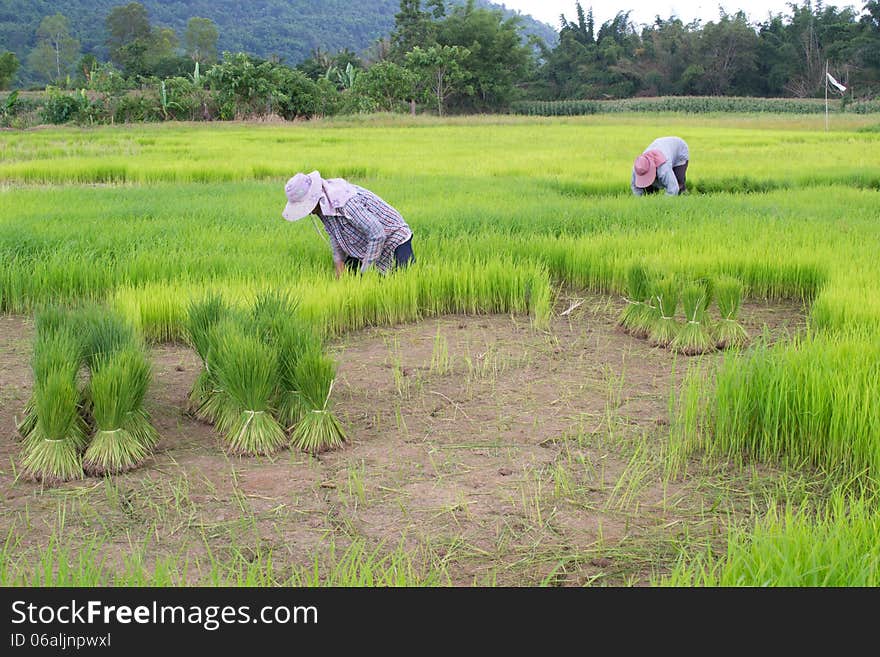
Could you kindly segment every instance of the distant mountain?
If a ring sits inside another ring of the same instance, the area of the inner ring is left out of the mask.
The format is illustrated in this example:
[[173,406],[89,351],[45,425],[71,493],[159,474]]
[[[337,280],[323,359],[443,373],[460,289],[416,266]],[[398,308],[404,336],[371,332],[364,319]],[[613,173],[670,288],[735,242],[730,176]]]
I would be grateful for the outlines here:
[[[151,24],[171,28],[182,38],[189,18],[196,16],[212,19],[219,30],[218,51],[242,51],[262,57],[277,55],[290,65],[297,65],[317,47],[332,52],[345,48],[361,53],[377,39],[389,35],[394,25],[394,16],[399,10],[399,0],[187,0],[141,0],[141,4],[147,9]],[[127,0],[0,0],[0,52],[11,49],[22,61],[35,43],[35,32],[43,17],[61,12],[70,20],[72,34],[81,41],[82,50],[106,59],[105,38],[105,18],[113,7],[127,4]],[[502,10],[506,16],[520,15],[524,34],[539,36],[552,47],[559,37],[551,26],[485,0],[477,0],[477,6]],[[461,4],[455,0],[448,4]]]

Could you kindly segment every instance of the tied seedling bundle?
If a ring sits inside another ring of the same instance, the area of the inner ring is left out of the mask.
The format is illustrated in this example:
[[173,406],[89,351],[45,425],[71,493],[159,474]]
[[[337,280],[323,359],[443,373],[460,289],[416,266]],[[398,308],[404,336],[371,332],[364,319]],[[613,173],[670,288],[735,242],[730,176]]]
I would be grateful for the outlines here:
[[255,331],[266,344],[277,344],[281,336],[285,331],[288,324],[297,314],[298,301],[292,298],[284,291],[270,289],[259,293],[256,298],[251,310],[251,317]]
[[652,295],[650,275],[644,265],[638,263],[630,266],[627,273],[627,306],[620,315],[618,323],[626,332],[636,337],[643,338],[647,337],[657,315],[657,309],[652,304]]
[[222,392],[212,398],[217,400],[214,426],[224,435],[227,448],[231,453],[246,455],[269,455],[281,448],[287,440],[284,430],[273,415],[271,402],[275,398],[279,375],[277,350],[249,331],[249,322],[233,316],[218,322],[211,332],[211,344],[209,352],[213,371]]
[[227,311],[226,304],[218,293],[197,301],[191,301],[188,306],[185,324],[185,334],[190,344],[196,351],[202,362],[202,368],[193,385],[188,397],[189,411],[201,420],[211,423],[216,421],[217,414],[222,406],[221,391],[210,365],[209,358],[212,329],[225,315]]
[[336,363],[316,348],[302,354],[295,366],[294,373],[295,387],[298,392],[302,406],[301,418],[294,428],[291,438],[292,445],[306,452],[315,453],[341,447],[347,438],[344,428],[332,411],[330,400],[336,372]]
[[297,367],[304,355],[322,352],[322,339],[311,326],[297,317],[292,317],[287,321],[278,337],[278,346],[280,373],[280,381],[277,404],[278,418],[288,430],[292,430],[302,419],[304,414],[308,409],[300,394]]
[[83,459],[83,468],[88,474],[97,476],[121,473],[137,467],[149,454],[159,438],[143,406],[143,401],[150,383],[151,369],[145,353],[135,345],[96,358],[90,381],[90,395],[96,432],[90,442]]
[[20,436],[25,440],[37,424],[36,391],[52,370],[66,371],[70,379],[75,382],[80,368],[83,355],[83,344],[70,319],[69,313],[54,306],[38,312],[35,319],[36,333],[31,364],[35,390],[24,407],[24,419],[16,424]]
[[654,290],[654,297],[658,310],[658,316],[651,328],[649,338],[652,346],[668,347],[672,342],[680,330],[680,326],[675,317],[680,297],[679,281],[673,276],[667,276],[656,283]]
[[24,442],[23,468],[26,475],[49,485],[82,478],[83,474],[81,455],[86,439],[86,428],[79,411],[79,396],[75,380],[67,366],[44,372],[43,379],[35,386],[36,423]]
[[25,473],[33,479],[50,485],[82,477],[81,454],[86,442],[86,426],[80,414],[82,400],[76,383],[82,356],[82,345],[73,329],[60,323],[43,324],[39,324],[31,363],[34,379],[34,392],[25,410],[25,420],[18,426],[23,438],[23,464]]
[[685,317],[685,322],[669,346],[674,350],[685,355],[697,355],[709,352],[715,348],[715,343],[708,324],[707,308],[711,298],[711,284],[706,280],[689,283],[685,286],[681,294]]
[[719,349],[734,348],[740,348],[745,345],[748,340],[748,334],[742,325],[738,322],[737,317],[741,307],[743,292],[743,284],[736,278],[727,276],[718,278],[715,285],[716,302],[720,313],[720,318],[714,328],[716,344]]
[[83,330],[85,341],[85,362],[90,369],[94,370],[98,361],[132,345],[137,343],[138,338],[132,325],[119,315],[99,306],[94,306],[82,310],[80,316],[74,320],[74,324]]

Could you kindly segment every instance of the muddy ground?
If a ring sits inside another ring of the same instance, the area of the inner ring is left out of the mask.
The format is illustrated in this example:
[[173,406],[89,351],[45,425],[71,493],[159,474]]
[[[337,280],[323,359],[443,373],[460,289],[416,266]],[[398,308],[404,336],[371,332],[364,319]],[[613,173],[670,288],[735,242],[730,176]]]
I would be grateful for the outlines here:
[[[452,585],[608,584],[643,585],[669,569],[680,547],[723,536],[724,523],[748,513],[755,495],[772,489],[779,475],[769,468],[707,470],[695,457],[686,477],[664,478],[661,454],[669,432],[669,397],[690,360],[622,333],[615,325],[622,302],[602,296],[567,293],[559,301],[549,331],[535,330],[527,318],[516,316],[447,316],[412,324],[361,330],[331,344],[339,363],[334,408],[350,434],[345,448],[313,457],[290,449],[270,458],[227,457],[214,430],[185,413],[187,395],[201,365],[195,353],[181,344],[153,346],[154,380],[146,405],[162,438],[154,456],[138,470],[108,480],[88,479],[49,489],[17,477],[21,455],[14,424],[32,390],[29,363],[33,324],[28,318],[0,315],[0,537],[15,535],[18,554],[42,549],[54,534],[74,548],[100,542],[102,557],[120,565],[135,551],[146,555],[146,567],[158,556],[193,562],[272,553],[276,571],[317,560],[326,563],[356,539],[380,553],[401,546],[421,563],[440,565]],[[745,303],[740,320],[753,336],[768,328],[774,337],[802,329],[806,312],[799,302]],[[192,584],[200,580],[194,567],[188,577]]]

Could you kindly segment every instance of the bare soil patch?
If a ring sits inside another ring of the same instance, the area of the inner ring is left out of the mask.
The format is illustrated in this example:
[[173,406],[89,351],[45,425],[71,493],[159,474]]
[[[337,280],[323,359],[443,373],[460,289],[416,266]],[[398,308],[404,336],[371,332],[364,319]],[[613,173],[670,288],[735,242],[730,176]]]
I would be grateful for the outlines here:
[[[615,321],[622,304],[605,296],[569,294],[561,299],[549,331],[534,330],[527,318],[508,316],[447,316],[414,324],[368,329],[347,335],[332,346],[341,366],[334,394],[336,412],[350,431],[346,448],[314,457],[290,450],[268,459],[225,456],[215,430],[185,414],[186,397],[201,365],[195,353],[180,344],[154,346],[154,382],[146,403],[161,437],[156,453],[142,468],[111,480],[87,479],[49,490],[15,477],[20,456],[14,423],[31,392],[30,355],[33,323],[27,318],[0,315],[0,535],[12,531],[20,538],[19,550],[41,549],[58,530],[62,511],[64,536],[76,546],[101,536],[103,553],[121,564],[135,547],[150,555],[192,559],[271,550],[277,569],[330,558],[331,545],[338,550],[357,538],[381,550],[402,546],[446,568],[451,584],[644,584],[669,567],[682,540],[719,533],[728,512],[748,508],[750,489],[766,484],[753,473],[665,481],[656,456],[668,432],[668,400],[689,360],[621,333]],[[740,317],[752,336],[767,328],[775,336],[802,329],[806,315],[800,303],[745,303]],[[576,300],[584,301],[567,316],[559,314]]]

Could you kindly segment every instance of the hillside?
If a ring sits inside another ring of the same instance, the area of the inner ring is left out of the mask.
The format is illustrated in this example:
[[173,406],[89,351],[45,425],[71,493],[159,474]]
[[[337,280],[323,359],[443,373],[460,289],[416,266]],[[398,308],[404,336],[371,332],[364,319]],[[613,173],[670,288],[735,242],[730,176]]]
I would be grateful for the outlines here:
[[[188,19],[194,16],[209,18],[217,24],[219,32],[218,51],[243,51],[262,57],[276,55],[293,66],[307,57],[316,46],[331,52],[344,48],[360,53],[377,39],[389,34],[394,24],[394,16],[399,10],[399,0],[361,0],[356,3],[345,0],[253,0],[243,3],[238,0],[140,0],[147,9],[152,24],[173,28],[179,36],[183,35]],[[36,30],[43,17],[60,12],[69,18],[74,36],[80,40],[83,51],[105,57],[105,18],[113,6],[127,4],[122,0],[0,0],[0,51],[11,50],[23,59],[34,44]],[[553,27],[521,14],[525,34],[536,34],[550,44],[556,43],[557,35]],[[478,0],[477,5],[499,9],[503,8],[485,0]],[[505,15],[517,15],[515,11],[504,9]]]

